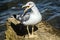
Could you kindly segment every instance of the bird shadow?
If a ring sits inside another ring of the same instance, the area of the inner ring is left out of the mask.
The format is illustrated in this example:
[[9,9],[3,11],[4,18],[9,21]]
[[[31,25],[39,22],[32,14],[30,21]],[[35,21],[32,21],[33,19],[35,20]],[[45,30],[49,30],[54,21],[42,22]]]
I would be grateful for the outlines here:
[[[22,24],[21,23],[16,25],[13,23],[11,23],[11,26],[16,33],[16,34],[20,36],[23,36],[29,33],[27,31],[27,26],[26,26]],[[32,26],[30,24],[29,28],[29,32],[32,33]],[[34,27],[34,31],[37,31],[38,29],[35,25]]]

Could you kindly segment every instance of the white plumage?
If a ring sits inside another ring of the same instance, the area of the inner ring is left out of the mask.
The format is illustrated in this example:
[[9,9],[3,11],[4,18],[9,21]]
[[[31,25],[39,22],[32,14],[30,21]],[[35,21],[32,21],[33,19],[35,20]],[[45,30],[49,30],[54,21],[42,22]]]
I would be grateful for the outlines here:
[[30,14],[29,20],[23,22],[24,25],[34,25],[38,23],[42,20],[42,17],[39,11],[35,5],[34,3],[34,6],[30,9],[32,9],[32,12]]
[[[33,30],[34,25],[35,25],[41,21],[42,20],[42,16],[38,9],[34,3],[35,2],[29,2],[25,5],[21,7],[28,7],[24,10],[24,14],[28,9],[32,8],[30,9],[32,10],[28,15],[27,12],[24,16],[20,17],[19,21],[20,19],[24,25],[27,25],[28,36],[31,38],[36,36],[33,34]],[[28,26],[31,25],[33,26],[32,29],[32,34],[29,33],[29,31]]]
[[[22,7],[27,7],[24,12],[31,8],[32,12],[30,13],[28,17],[29,19],[26,21],[21,22],[25,25],[27,25],[27,29],[29,37],[32,38],[30,37],[35,37],[35,35],[33,33],[33,28],[35,24],[39,23],[42,19],[42,17],[38,9],[34,3],[32,2],[28,2],[27,4]],[[29,33],[28,25],[32,25],[33,26],[32,29],[32,34]]]

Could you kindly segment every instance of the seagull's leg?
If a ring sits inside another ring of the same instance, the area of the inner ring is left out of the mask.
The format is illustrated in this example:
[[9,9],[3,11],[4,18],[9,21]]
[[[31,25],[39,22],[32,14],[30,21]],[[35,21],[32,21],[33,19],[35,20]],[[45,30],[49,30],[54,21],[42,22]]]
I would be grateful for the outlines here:
[[32,30],[32,34],[30,34],[28,26],[27,27],[28,34],[28,38],[36,38],[34,37],[38,38],[36,37],[38,36],[33,34],[34,29],[34,25],[33,24]]
[[33,24],[32,30],[32,34],[33,36],[34,26]]
[[34,24],[32,27],[32,35],[31,33],[30,38],[38,38],[38,36],[33,34],[34,28]]
[[28,36],[30,35],[28,26],[27,25]]

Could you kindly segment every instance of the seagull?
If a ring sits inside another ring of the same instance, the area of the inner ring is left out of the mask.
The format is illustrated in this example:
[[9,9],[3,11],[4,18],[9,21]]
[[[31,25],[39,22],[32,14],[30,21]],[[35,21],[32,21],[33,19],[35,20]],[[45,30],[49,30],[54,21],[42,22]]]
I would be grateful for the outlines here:
[[[42,20],[42,16],[35,4],[35,3],[31,1],[29,2],[28,2],[24,5],[21,7],[24,8],[25,6],[24,14],[26,15],[19,16],[19,14],[16,18],[20,20],[22,24],[27,25],[28,37],[31,38],[36,36],[33,34],[34,26],[35,25],[41,21]],[[28,29],[29,25],[32,25],[32,33],[30,35],[29,31],[29,27]],[[33,10],[32,11],[27,13],[25,12],[29,9]]]

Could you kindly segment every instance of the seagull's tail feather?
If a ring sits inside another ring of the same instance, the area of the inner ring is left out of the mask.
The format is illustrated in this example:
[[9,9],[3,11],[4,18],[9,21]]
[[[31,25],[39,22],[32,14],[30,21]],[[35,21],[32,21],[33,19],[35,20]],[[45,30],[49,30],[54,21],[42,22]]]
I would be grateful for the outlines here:
[[21,15],[18,15],[14,14],[10,17],[13,17],[18,20],[21,21],[22,17],[21,19]]

